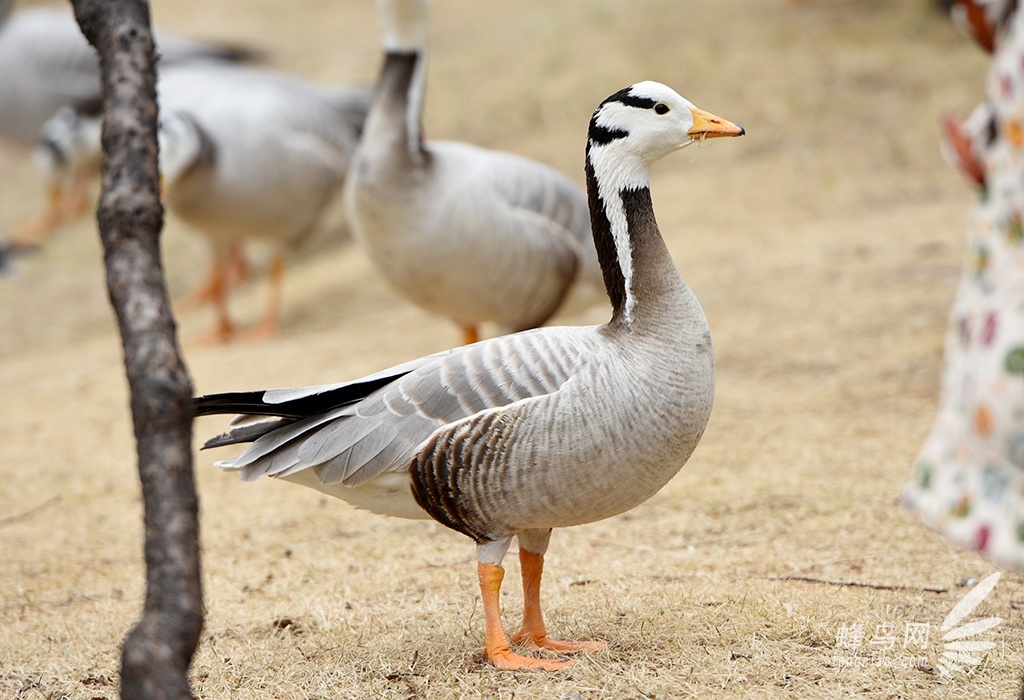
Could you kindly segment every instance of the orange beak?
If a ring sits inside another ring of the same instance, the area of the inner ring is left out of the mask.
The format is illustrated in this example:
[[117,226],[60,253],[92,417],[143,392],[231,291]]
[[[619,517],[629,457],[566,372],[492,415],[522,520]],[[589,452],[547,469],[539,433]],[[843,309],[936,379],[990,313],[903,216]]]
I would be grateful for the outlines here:
[[697,140],[708,138],[741,136],[745,134],[745,129],[735,124],[693,106],[691,110],[695,123],[688,133],[692,140]]

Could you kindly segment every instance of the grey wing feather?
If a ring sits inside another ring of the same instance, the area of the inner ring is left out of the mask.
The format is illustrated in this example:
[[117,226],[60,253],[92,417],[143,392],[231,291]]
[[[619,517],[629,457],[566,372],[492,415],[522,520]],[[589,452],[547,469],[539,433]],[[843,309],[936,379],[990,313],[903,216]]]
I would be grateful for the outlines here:
[[325,424],[338,418],[343,414],[353,412],[351,407],[345,406],[326,413],[313,416],[293,422],[283,427],[266,434],[255,441],[243,454],[236,458],[217,463],[222,467],[233,469],[247,469],[246,479],[250,477],[248,471],[254,471],[253,466],[258,466],[259,473],[250,478],[254,478],[265,475],[274,475],[263,467],[267,466],[261,460],[287,444]]
[[[386,471],[407,469],[420,446],[436,429],[482,411],[498,408],[520,400],[555,392],[571,375],[572,363],[563,360],[586,350],[587,344],[574,341],[586,328],[547,329],[543,332],[529,332],[503,337],[414,361],[418,368],[375,391],[359,403],[305,419],[261,437],[242,456],[224,465],[242,469],[246,481],[264,475],[283,476],[305,468],[314,468],[322,483],[355,486]],[[313,395],[315,387],[308,390],[292,390],[292,398]]]

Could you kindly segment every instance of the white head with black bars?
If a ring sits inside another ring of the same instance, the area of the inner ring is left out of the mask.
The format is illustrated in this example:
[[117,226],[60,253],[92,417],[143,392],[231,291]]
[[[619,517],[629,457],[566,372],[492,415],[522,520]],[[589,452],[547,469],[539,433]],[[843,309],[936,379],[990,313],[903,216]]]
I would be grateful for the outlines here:
[[665,85],[650,80],[620,90],[603,101],[592,117],[588,145],[589,158],[601,184],[617,191],[647,187],[649,167],[652,163],[669,154],[706,138],[743,135],[742,128],[700,109]]
[[587,148],[587,169],[594,182],[589,183],[596,191],[613,240],[617,265],[612,281],[605,272],[614,305],[621,304],[622,320],[630,324],[634,307],[632,242],[628,228],[623,193],[644,190],[649,187],[649,169],[654,162],[671,153],[708,138],[744,135],[743,128],[698,108],[667,86],[653,81],[644,81],[620,90],[604,100],[594,113],[590,123]]

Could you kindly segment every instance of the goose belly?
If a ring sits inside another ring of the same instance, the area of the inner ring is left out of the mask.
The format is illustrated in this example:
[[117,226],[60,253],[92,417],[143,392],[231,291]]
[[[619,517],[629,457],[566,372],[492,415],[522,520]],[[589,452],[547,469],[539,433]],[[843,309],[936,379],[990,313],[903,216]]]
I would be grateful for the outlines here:
[[358,508],[378,514],[409,519],[429,519],[430,517],[414,500],[410,487],[409,472],[385,472],[362,483],[354,488],[339,483],[323,484],[313,469],[306,469],[281,478],[287,481],[305,486],[344,501]]
[[265,163],[244,158],[230,159],[226,156],[215,172],[198,173],[168,189],[167,202],[170,209],[182,220],[201,231],[215,242],[224,243],[241,240],[258,239],[287,243],[297,240],[313,228],[321,211],[342,180],[339,174],[311,167],[300,177],[296,176],[296,168],[268,168]]

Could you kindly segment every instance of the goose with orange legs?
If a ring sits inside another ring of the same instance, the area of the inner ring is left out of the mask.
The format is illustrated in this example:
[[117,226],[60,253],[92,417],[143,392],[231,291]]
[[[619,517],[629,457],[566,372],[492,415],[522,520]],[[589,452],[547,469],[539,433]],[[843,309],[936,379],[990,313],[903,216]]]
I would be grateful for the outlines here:
[[[298,483],[376,513],[407,518],[431,518],[471,538],[476,543],[477,569],[485,620],[485,659],[507,670],[566,668],[571,660],[528,656],[513,650],[511,644],[563,654],[600,650],[606,643],[561,641],[550,638],[541,612],[540,585],[551,530],[589,523],[631,510],[659,491],[687,461],[705,430],[714,396],[714,353],[706,315],[674,264],[656,223],[649,187],[649,166],[660,158],[703,139],[743,135],[743,128],[703,111],[661,83],[641,82],[610,95],[592,115],[586,151],[586,175],[593,235],[612,309],[611,319],[601,326],[540,328],[484,340],[409,362],[360,379],[331,385],[207,395],[195,400],[196,414],[236,414],[228,432],[207,442],[205,447],[252,443],[240,456],[218,463],[224,468],[240,470],[244,481],[267,476]],[[504,573],[501,563],[514,538],[518,540],[524,595],[523,624],[510,639],[500,620],[499,595]]]

